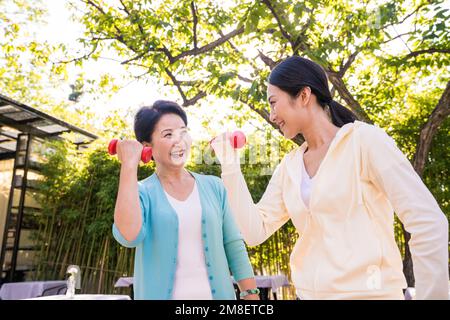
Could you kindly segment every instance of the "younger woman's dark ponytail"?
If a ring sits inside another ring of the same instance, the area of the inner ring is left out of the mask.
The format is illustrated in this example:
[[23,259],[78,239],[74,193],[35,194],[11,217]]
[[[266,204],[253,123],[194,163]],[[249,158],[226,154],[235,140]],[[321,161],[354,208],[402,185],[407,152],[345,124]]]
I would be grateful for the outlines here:
[[336,101],[335,100],[331,100],[328,104],[333,124],[339,127],[341,127],[347,123],[351,123],[358,119],[354,113]]

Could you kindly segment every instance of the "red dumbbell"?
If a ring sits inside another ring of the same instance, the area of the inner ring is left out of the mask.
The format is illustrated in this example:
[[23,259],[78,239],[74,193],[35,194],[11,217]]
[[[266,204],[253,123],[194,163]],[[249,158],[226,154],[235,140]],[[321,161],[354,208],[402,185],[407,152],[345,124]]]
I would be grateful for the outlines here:
[[[242,148],[246,143],[246,138],[245,134],[241,131],[237,130],[232,133],[229,138],[230,143],[233,148],[238,149]],[[211,143],[215,138],[214,138],[209,142]]]
[[230,137],[230,142],[234,149],[235,148],[239,149],[242,148],[246,143],[246,138],[245,134],[241,131],[237,130],[238,131],[234,131]]
[[[144,147],[141,153],[141,159],[144,163],[148,163],[152,158],[152,149],[149,147]],[[112,139],[109,144],[108,147],[108,153],[111,155],[115,155],[117,152],[117,144],[119,140],[120,139]]]

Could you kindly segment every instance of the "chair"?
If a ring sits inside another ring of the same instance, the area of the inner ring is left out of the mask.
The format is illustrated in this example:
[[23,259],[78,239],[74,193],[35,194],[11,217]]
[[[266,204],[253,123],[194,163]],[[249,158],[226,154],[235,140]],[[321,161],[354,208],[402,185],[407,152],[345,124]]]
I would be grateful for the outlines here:
[[67,284],[60,284],[55,286],[47,288],[43,291],[41,296],[47,296],[56,295],[65,294],[67,290]]

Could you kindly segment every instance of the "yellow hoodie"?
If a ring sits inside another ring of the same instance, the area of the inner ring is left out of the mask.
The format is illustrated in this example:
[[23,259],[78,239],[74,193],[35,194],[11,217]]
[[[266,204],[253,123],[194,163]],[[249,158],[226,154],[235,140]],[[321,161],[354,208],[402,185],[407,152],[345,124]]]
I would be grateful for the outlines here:
[[[300,236],[291,255],[290,263],[292,279],[300,299],[403,299],[402,289],[407,287],[402,270],[402,260],[394,238],[394,210],[411,236],[410,247],[413,261],[417,299],[448,299],[449,282],[448,265],[448,222],[434,198],[415,171],[408,160],[396,146],[394,141],[382,129],[357,121],[341,127],[332,142],[313,180],[309,208],[303,203],[301,195],[301,163],[306,143],[285,156],[275,170],[260,202],[255,205],[240,169],[239,161],[222,160],[222,176],[234,216],[247,244],[251,246],[261,244],[286,222],[291,219]],[[237,151],[230,150],[229,144],[214,141],[217,157]]]

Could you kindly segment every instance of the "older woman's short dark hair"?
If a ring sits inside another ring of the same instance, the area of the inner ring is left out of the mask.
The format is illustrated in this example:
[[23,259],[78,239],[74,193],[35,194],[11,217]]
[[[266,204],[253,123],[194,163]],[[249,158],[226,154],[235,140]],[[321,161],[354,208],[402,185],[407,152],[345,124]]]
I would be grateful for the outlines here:
[[174,114],[180,116],[187,127],[187,116],[184,110],[175,102],[164,100],[156,100],[152,106],[145,106],[140,108],[137,112],[134,119],[134,130],[136,138],[139,142],[151,142],[151,137],[156,126],[159,121],[164,114]]

